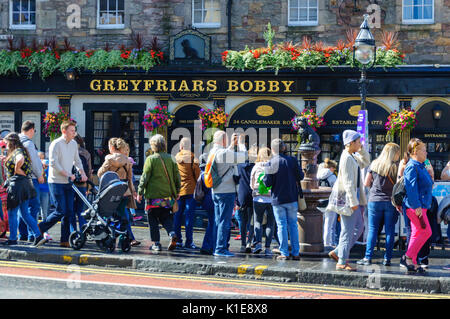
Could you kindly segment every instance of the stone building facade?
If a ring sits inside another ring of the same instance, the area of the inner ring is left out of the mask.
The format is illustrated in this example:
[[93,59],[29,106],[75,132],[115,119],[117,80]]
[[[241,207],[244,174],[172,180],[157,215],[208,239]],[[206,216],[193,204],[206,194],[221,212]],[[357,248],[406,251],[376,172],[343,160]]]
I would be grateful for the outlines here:
[[[194,4],[210,2],[217,4],[215,23],[211,25],[195,25],[199,31],[211,36],[213,62],[220,63],[220,53],[227,49],[239,50],[246,46],[253,47],[265,46],[263,33],[269,21],[276,32],[275,42],[291,41],[297,43],[302,41],[303,36],[308,36],[314,41],[321,41],[326,45],[334,45],[338,39],[344,40],[348,28],[357,29],[365,12],[371,14],[372,30],[377,41],[377,46],[381,46],[382,30],[398,32],[399,48],[406,53],[406,63],[411,64],[450,64],[450,0],[420,0],[419,3],[430,4],[431,19],[408,22],[404,20],[404,7],[414,0],[242,0],[238,1],[224,0],[116,0],[124,5],[122,26],[115,28],[99,28],[99,5],[105,0],[21,0],[20,4],[31,1],[35,6],[34,28],[28,29],[16,28],[11,25],[13,20],[13,0],[0,0],[0,48],[7,47],[7,37],[12,35],[17,44],[21,37],[29,44],[35,39],[42,42],[53,37],[61,44],[66,36],[74,47],[92,49],[106,47],[117,48],[121,45],[132,46],[131,34],[141,33],[147,44],[156,36],[162,49],[168,51],[170,37],[193,25]],[[314,1],[317,11],[316,22],[308,25],[297,25],[290,20],[292,7],[309,2],[310,6]]]

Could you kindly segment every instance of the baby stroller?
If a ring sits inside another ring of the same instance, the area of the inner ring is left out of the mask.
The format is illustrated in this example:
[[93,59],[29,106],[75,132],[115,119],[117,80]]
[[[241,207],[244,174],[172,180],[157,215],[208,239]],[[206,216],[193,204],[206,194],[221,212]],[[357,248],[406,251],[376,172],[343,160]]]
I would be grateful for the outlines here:
[[114,252],[116,245],[116,239],[119,238],[119,245],[124,253],[131,250],[131,240],[125,225],[121,224],[117,211],[120,204],[128,187],[127,183],[120,180],[117,173],[113,172],[107,172],[101,177],[98,191],[94,190],[97,193],[92,205],[73,183],[72,187],[77,194],[84,202],[88,208],[82,215],[88,222],[84,225],[80,231],[73,231],[69,237],[69,243],[74,250],[78,250],[84,247],[86,240],[95,241],[98,247],[104,251],[109,252]]

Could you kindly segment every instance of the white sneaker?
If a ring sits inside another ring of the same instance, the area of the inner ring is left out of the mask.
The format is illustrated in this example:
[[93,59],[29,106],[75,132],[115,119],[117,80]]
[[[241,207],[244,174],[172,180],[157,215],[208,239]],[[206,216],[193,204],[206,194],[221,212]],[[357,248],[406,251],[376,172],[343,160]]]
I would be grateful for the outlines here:
[[52,241],[53,239],[51,235],[46,232],[44,232],[44,236],[43,234],[44,239],[48,241]]

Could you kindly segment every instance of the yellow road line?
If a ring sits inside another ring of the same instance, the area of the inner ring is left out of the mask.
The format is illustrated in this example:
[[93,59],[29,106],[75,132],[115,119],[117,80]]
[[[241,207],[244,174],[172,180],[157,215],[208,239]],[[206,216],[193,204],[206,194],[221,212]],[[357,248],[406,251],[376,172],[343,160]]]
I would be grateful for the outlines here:
[[[400,293],[364,290],[360,288],[353,289],[336,287],[325,287],[314,285],[300,284],[296,284],[264,282],[252,283],[253,282],[224,278],[208,278],[182,275],[141,273],[134,271],[127,271],[107,269],[96,269],[83,266],[79,271],[84,273],[107,274],[112,274],[131,277],[141,277],[163,279],[199,281],[209,283],[232,283],[247,286],[263,286],[271,288],[279,288],[287,290],[308,291],[318,293],[337,293],[346,295],[384,297],[390,297],[414,299],[418,298],[425,299],[450,299],[450,296],[444,295],[440,295],[405,293]],[[40,269],[59,270],[66,271],[68,266],[43,264],[35,265],[34,263],[1,261],[0,266],[3,265],[10,267],[19,268],[29,267],[28,268]]]

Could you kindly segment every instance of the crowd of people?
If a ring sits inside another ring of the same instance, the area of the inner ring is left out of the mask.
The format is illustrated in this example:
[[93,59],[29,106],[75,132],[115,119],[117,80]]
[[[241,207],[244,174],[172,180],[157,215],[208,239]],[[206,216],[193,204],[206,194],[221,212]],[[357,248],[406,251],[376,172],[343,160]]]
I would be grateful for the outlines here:
[[[100,178],[107,172],[115,172],[128,186],[116,214],[130,234],[132,247],[141,244],[133,235],[131,226],[137,203],[143,202],[147,216],[153,251],[161,251],[160,223],[170,237],[167,250],[184,249],[199,250],[201,254],[223,257],[235,256],[229,249],[233,215],[239,222],[241,246],[239,253],[277,255],[276,260],[299,260],[300,248],[297,218],[299,197],[304,197],[300,181],[305,177],[297,159],[287,154],[287,147],[281,139],[272,139],[270,147],[246,146],[244,134],[233,134],[230,139],[224,131],[218,130],[214,133],[211,150],[198,158],[191,151],[191,139],[184,137],[179,144],[179,151],[175,157],[167,153],[166,141],[162,135],[156,134],[150,138],[151,153],[146,158],[137,188],[134,187],[133,159],[129,157],[130,147],[122,138],[111,138],[108,142],[109,153],[96,174]],[[390,266],[395,239],[395,226],[401,213],[408,227],[408,249],[400,260],[400,265],[412,272],[422,272],[427,265],[432,228],[430,220],[437,219],[430,214],[433,203],[432,190],[434,177],[427,162],[426,145],[417,138],[410,141],[405,156],[401,160],[400,147],[394,143],[387,143],[379,157],[370,162],[370,156],[361,143],[361,136],[353,130],[346,130],[343,134],[344,148],[338,164],[328,158],[319,167],[317,175],[321,186],[333,187],[328,206],[324,211],[324,227],[323,240],[331,258],[335,260],[337,270],[352,271],[357,269],[349,263],[350,251],[364,231],[364,212],[366,208],[368,220],[366,252],[364,258],[358,261],[359,265],[371,265],[380,227],[384,225],[386,237],[386,248],[383,265]],[[48,160],[43,152],[39,152],[32,140],[35,133],[34,122],[25,121],[20,134],[13,132],[1,135],[1,179],[0,198],[2,202],[1,223],[9,225],[9,238],[1,244],[10,246],[18,244],[18,240],[27,240],[37,247],[52,239],[48,231],[61,220],[60,247],[69,247],[69,234],[75,230],[82,230],[86,222],[81,214],[85,209],[83,201],[75,195],[72,183],[85,195],[88,191],[88,181],[92,179],[93,172],[90,155],[76,129],[75,122],[65,121],[61,126],[61,136],[50,143]],[[198,204],[207,212],[208,222],[201,247],[195,245],[193,235],[195,211]],[[401,205],[394,206],[391,199],[396,185],[402,180],[406,194]],[[450,162],[442,173],[442,179],[450,179]],[[7,227],[3,227],[0,236],[6,238]],[[181,224],[184,219],[184,239]],[[38,224],[39,211],[42,220]],[[274,240],[277,247],[271,249]]]

